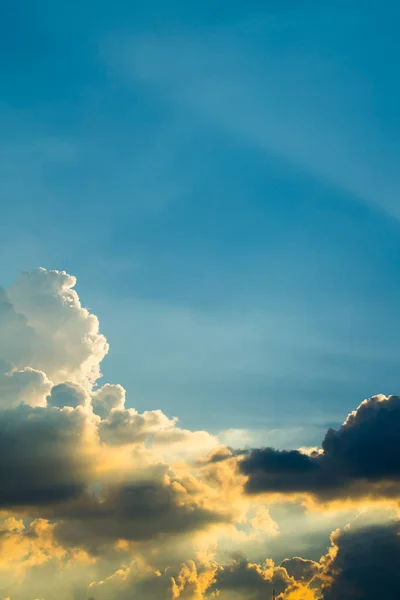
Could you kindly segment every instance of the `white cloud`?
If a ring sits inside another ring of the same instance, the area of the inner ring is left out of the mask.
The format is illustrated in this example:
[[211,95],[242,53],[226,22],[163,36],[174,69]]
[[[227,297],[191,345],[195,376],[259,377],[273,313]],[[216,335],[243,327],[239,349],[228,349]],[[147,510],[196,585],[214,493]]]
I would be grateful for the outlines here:
[[121,386],[117,384],[106,384],[92,394],[92,402],[95,413],[99,415],[103,419],[107,419],[113,409],[123,410],[125,405],[125,389]]
[[14,369],[1,360],[0,365],[0,408],[7,408],[18,405],[22,403],[34,406],[44,406],[46,403],[46,398],[51,389],[52,385],[44,372],[27,367],[20,369]]
[[41,269],[28,273],[23,273],[17,281],[3,296],[2,310],[8,317],[8,323],[2,324],[2,337],[8,342],[2,346],[0,358],[19,368],[27,366],[41,370],[55,383],[70,381],[88,388],[100,377],[100,363],[109,349],[105,337],[99,333],[99,323],[97,317],[81,306],[78,296],[74,288],[77,279],[63,272]]

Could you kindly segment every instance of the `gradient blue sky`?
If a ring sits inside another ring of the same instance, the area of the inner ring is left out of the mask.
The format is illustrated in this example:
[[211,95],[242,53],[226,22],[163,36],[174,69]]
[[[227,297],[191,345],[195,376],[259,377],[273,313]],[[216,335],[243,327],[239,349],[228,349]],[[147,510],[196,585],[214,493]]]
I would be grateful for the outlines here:
[[128,405],[141,409],[162,408],[167,414],[180,416],[181,425],[218,431],[229,428],[250,429],[253,439],[269,430],[268,444],[276,446],[319,442],[329,424],[337,424],[366,396],[399,392],[400,220],[400,171],[398,167],[400,114],[398,3],[361,0],[316,2],[272,1],[100,1],[6,0],[0,6],[0,267],[4,286],[20,271],[40,266],[66,270],[78,277],[78,291],[84,303],[97,315],[112,348],[103,365],[104,381],[121,383],[128,389]]

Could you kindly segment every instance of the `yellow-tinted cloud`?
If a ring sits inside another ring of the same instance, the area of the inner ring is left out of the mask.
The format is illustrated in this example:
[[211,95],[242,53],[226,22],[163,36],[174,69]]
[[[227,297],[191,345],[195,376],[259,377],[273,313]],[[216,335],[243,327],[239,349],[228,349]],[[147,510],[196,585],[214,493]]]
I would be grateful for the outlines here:
[[[273,502],[299,500],[311,513],[318,510],[333,519],[334,512],[356,507],[361,512],[380,502],[383,509],[397,504],[399,496],[397,477],[398,458],[396,421],[400,408],[397,397],[375,397],[362,404],[345,422],[339,431],[327,433],[323,448],[288,452],[260,449],[244,456],[220,444],[220,439],[206,431],[180,429],[178,419],[155,409],[140,412],[126,406],[126,392],[118,383],[95,387],[100,375],[100,363],[109,348],[95,316],[82,307],[74,289],[75,279],[63,272],[40,270],[23,275],[11,289],[0,294],[0,335],[5,342],[0,350],[0,567],[5,595],[23,600],[55,597],[65,600],[90,594],[97,600],[138,598],[153,600],[265,599],[275,588],[281,600],[314,600],[322,592],[325,600],[336,600],[334,594],[344,586],[336,567],[343,568],[343,552],[349,550],[353,564],[370,555],[357,551],[357,539],[363,539],[360,528],[334,534],[329,552],[319,561],[294,557],[275,564],[268,556],[269,547],[280,539],[282,528],[273,513]],[[388,539],[390,552],[397,554],[395,529],[371,530],[376,523],[364,523],[382,548]],[[371,430],[379,445],[369,449]]]

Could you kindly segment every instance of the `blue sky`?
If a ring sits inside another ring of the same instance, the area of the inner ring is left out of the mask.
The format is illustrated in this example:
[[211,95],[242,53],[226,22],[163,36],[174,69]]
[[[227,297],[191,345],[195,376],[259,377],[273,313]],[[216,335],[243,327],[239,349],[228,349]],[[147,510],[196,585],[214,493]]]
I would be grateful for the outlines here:
[[128,389],[128,404],[140,410],[158,408],[179,417],[183,426],[220,430],[229,428],[269,431],[272,446],[318,442],[329,424],[336,424],[366,396],[398,392],[400,265],[399,85],[397,74],[400,44],[396,30],[400,13],[396,2],[296,2],[135,2],[15,0],[0,7],[0,191],[1,195],[0,264],[4,286],[20,271],[39,266],[65,270],[77,276],[80,297],[98,317],[112,349],[103,366],[104,380],[121,383]]

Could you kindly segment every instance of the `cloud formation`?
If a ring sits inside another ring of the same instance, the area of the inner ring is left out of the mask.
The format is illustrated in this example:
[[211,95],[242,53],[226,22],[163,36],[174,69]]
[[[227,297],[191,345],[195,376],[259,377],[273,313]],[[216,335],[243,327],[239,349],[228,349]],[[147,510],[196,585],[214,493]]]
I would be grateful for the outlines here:
[[152,571],[141,566],[141,574],[135,561],[128,569],[116,573],[107,580],[93,585],[92,590],[93,596],[101,600],[112,597],[118,597],[123,599],[132,597],[147,600],[154,598],[169,600],[177,599],[194,600],[204,600],[218,597],[222,600],[234,599],[249,600],[263,600],[272,596],[273,589],[282,599],[284,594],[297,585],[295,579],[289,576],[285,568],[274,564],[272,560],[266,560],[262,564],[250,562],[245,556],[238,554],[224,564],[206,558],[198,557],[193,560],[189,560],[179,566],[161,571]]
[[399,597],[400,581],[400,573],[398,567],[400,563],[400,525],[398,522],[388,525],[376,525],[359,529],[347,528],[343,531],[335,532],[332,536],[333,545],[329,553],[322,561],[324,569],[322,574],[323,588],[323,600],[353,600],[357,598],[365,600],[373,600],[382,597],[393,600]]
[[328,430],[320,450],[279,451],[269,448],[237,452],[220,444],[218,438],[205,431],[180,429],[177,418],[168,416],[158,409],[142,412],[126,407],[126,391],[118,384],[99,385],[101,361],[109,348],[96,318],[83,308],[74,289],[75,279],[63,272],[40,270],[23,274],[9,290],[0,292],[0,564],[0,570],[5,596],[26,600],[58,598],[65,600],[91,596],[97,600],[120,598],[203,600],[223,599],[262,600],[276,590],[279,600],[329,600],[371,597],[373,568],[382,587],[390,592],[398,588],[396,565],[399,559],[399,524],[353,526],[334,533],[329,551],[319,560],[299,556],[274,562],[268,555],[268,546],[281,535],[281,529],[259,494],[278,492],[292,502],[293,493],[311,494],[320,501],[346,497],[398,497],[400,397],[376,396],[362,403],[338,431]]
[[[23,274],[15,285],[1,294],[0,315],[1,350],[0,391],[0,507],[8,519],[4,527],[28,518],[28,532],[37,518],[50,525],[55,545],[68,551],[76,548],[97,558],[103,552],[112,552],[115,545],[179,537],[217,525],[232,523],[230,506],[218,506],[218,492],[200,477],[200,468],[190,473],[190,460],[219,444],[217,439],[205,432],[192,432],[178,428],[177,418],[168,418],[161,410],[146,411],[141,414],[132,408],[125,408],[125,391],[120,385],[108,384],[96,388],[100,372],[100,363],[108,348],[105,338],[99,331],[98,319],[82,307],[74,289],[75,279],[63,272],[40,270]],[[178,465],[186,455],[188,462]],[[166,463],[165,456],[173,461]]]
[[155,597],[165,599],[181,598],[193,600],[205,600],[217,597],[222,599],[259,600],[272,597],[273,588],[279,600],[371,600],[382,596],[392,600],[398,597],[400,578],[398,569],[400,547],[399,522],[389,524],[357,527],[349,526],[332,534],[330,549],[318,562],[303,559],[298,557],[283,560],[279,566],[269,559],[261,563],[253,563],[239,553],[224,564],[211,560],[198,558],[188,561],[177,568],[170,568],[161,572],[141,567],[134,561],[126,570],[119,570],[106,580],[92,585],[93,594],[101,600],[112,597],[126,598],[137,597],[146,600]]
[[240,463],[241,471],[248,476],[246,491],[250,494],[265,492],[296,493],[309,493],[323,500],[339,498],[367,496],[373,494],[377,496],[398,496],[400,477],[400,439],[398,434],[400,426],[400,397],[377,395],[361,403],[357,410],[351,413],[338,430],[329,429],[322,443],[322,451],[305,452],[300,450],[283,451],[270,448],[253,449]]
[[100,364],[108,350],[108,345],[104,336],[99,333],[99,323],[97,318],[81,305],[77,292],[73,289],[76,283],[76,278],[60,271],[50,271],[40,268],[35,271],[22,274],[16,283],[0,295],[0,337],[8,342],[0,348],[0,359],[18,369],[28,367],[43,371],[54,384],[70,381],[88,387],[100,377]]
[[93,475],[94,466],[91,442],[93,435],[93,430],[91,421],[81,408],[69,408],[65,409],[34,407],[22,405],[16,408],[0,411],[0,507],[12,509],[36,507],[57,504],[80,495]]

